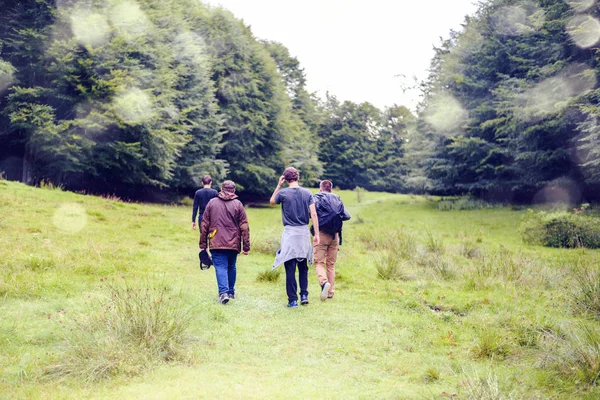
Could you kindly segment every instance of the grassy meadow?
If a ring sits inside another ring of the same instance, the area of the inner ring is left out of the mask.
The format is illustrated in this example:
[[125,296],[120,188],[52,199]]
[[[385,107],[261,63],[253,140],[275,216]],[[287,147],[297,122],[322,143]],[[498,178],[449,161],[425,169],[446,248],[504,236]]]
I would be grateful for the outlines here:
[[210,398],[255,399],[267,398],[484,399],[600,399],[600,331],[597,318],[600,313],[600,251],[552,249],[523,244],[518,230],[524,211],[503,207],[462,210],[439,206],[439,199],[371,192],[339,192],[353,217],[344,227],[344,242],[338,257],[335,299],[320,303],[315,270],[309,272],[310,305],[287,310],[284,277],[269,272],[282,228],[279,207],[248,208],[252,243],[250,256],[239,255],[236,299],[225,306],[218,304],[214,268],[201,272],[198,266],[198,231],[191,231],[191,205],[149,205],[69,193],[53,188],[36,188],[0,180],[0,399],[183,399]]

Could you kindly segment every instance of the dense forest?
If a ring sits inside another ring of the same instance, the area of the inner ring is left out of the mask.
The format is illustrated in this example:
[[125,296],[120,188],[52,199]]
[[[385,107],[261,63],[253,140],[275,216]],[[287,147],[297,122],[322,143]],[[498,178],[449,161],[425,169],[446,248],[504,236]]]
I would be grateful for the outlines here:
[[381,110],[370,104],[338,100],[333,93],[322,99],[308,91],[302,65],[282,43],[257,40],[245,24],[228,11],[193,0],[56,0],[0,1],[0,169],[5,177],[35,184],[46,180],[70,189],[114,193],[131,196],[149,189],[186,192],[198,187],[200,176],[210,173],[216,181],[232,178],[246,194],[262,196],[270,192],[284,166],[297,166],[307,186],[327,177],[341,188],[452,195],[465,194],[502,201],[527,202],[552,197],[571,202],[600,200],[600,137],[597,78],[600,25],[594,1],[539,0],[533,1],[490,0],[481,2],[478,11],[436,48],[428,79],[420,84],[424,96],[415,114],[403,106],[394,105]]

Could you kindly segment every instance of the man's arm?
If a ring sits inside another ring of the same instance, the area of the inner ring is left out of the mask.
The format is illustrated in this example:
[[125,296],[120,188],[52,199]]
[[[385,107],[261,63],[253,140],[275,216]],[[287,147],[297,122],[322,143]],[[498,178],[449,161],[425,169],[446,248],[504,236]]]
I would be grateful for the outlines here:
[[270,204],[273,205],[277,204],[275,200],[278,193],[281,189],[282,186],[285,181],[284,175],[279,178],[278,184],[272,195],[270,199]]
[[318,245],[320,243],[319,228],[319,223],[317,215],[316,208],[314,203],[313,203],[309,205],[309,208],[313,224],[314,232],[315,232],[313,242],[314,245]]
[[192,220],[192,227],[195,231],[196,225],[196,219],[199,206],[199,199],[197,194],[195,194],[194,197],[193,209]]
[[248,255],[250,251],[250,236],[249,225],[246,212],[242,204],[240,202],[239,209],[240,207],[239,222],[239,228],[241,233],[243,245],[243,254]]
[[210,201],[205,210],[201,223],[200,231],[201,231],[199,244],[200,250],[205,250],[207,247],[207,238],[210,225],[211,207]]

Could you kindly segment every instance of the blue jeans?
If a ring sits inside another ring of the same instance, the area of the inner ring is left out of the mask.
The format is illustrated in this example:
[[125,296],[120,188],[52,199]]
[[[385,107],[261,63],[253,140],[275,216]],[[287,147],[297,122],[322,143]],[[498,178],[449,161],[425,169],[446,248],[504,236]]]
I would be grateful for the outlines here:
[[235,295],[236,269],[236,263],[238,252],[234,250],[211,250],[212,261],[215,269],[217,282],[218,286],[219,294],[226,293],[231,295]]

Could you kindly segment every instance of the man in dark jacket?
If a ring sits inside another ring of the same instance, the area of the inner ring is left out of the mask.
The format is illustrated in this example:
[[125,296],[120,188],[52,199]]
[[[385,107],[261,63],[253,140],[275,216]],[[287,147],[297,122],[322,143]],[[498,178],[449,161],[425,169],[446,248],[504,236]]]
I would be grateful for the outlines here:
[[194,198],[192,220],[192,227],[195,231],[196,227],[196,217],[199,212],[198,224],[201,224],[202,219],[206,206],[210,200],[218,195],[217,191],[211,188],[212,184],[212,180],[211,176],[207,175],[202,178],[203,188],[196,191]]
[[221,192],[207,204],[201,223],[200,250],[205,250],[209,241],[213,264],[215,269],[219,293],[219,302],[224,305],[231,299],[235,299],[236,267],[237,256],[243,248],[243,254],[248,255],[250,250],[250,238],[248,221],[245,209],[235,193],[235,184],[231,181],[225,181],[221,186]]
[[323,302],[327,298],[331,299],[334,294],[335,264],[337,260],[338,246],[341,242],[343,221],[349,220],[351,217],[349,213],[345,208],[339,196],[331,193],[333,184],[328,180],[323,180],[320,185],[320,192],[313,196],[319,223],[320,230],[319,234],[320,238],[319,243],[314,245],[314,256],[315,268],[320,284],[323,289],[320,298]]

